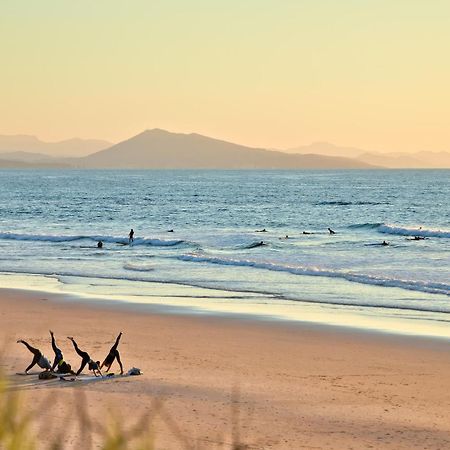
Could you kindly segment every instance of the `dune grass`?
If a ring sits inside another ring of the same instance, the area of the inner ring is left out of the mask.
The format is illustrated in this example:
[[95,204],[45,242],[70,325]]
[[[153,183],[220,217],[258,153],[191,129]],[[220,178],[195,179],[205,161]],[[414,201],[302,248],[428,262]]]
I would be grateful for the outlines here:
[[[235,389],[232,394],[230,418],[231,430],[231,443],[226,443],[224,438],[216,442],[212,442],[205,446],[196,441],[184,436],[176,423],[165,409],[163,401],[159,399],[153,400],[150,409],[151,413],[142,415],[136,419],[134,423],[130,425],[128,420],[123,420],[118,411],[111,411],[104,418],[95,420],[89,415],[84,389],[75,389],[75,407],[67,412],[62,426],[57,429],[50,423],[43,421],[39,412],[53,404],[55,398],[48,398],[38,405],[31,405],[27,401],[27,393],[16,390],[10,388],[7,378],[0,371],[0,450],[62,450],[75,448],[86,450],[94,449],[109,450],[157,450],[155,439],[157,432],[154,425],[156,416],[161,420],[178,442],[177,448],[190,450],[215,449],[243,450],[252,448],[242,443],[240,439],[239,426],[239,392]],[[64,439],[69,429],[78,426],[78,442],[67,443]]]

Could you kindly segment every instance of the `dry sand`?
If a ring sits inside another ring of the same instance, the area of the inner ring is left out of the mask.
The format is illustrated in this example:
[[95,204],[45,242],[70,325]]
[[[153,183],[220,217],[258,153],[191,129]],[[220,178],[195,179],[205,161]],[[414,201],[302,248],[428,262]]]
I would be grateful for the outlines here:
[[[234,432],[248,448],[273,449],[364,449],[450,449],[450,347],[447,342],[362,333],[298,324],[268,323],[208,317],[169,315],[95,306],[86,302],[53,297],[46,294],[9,290],[0,290],[0,339],[6,346],[2,361],[3,369],[10,377],[13,386],[25,392],[28,407],[41,407],[39,417],[45,424],[44,440],[52,435],[51,427],[64,423],[66,428],[62,441],[80,449],[79,432],[73,425],[78,400],[85,393],[90,415],[95,418],[104,418],[109,407],[120,409],[126,422],[135,421],[142,413],[155,413],[156,445],[162,449],[201,448],[230,448]],[[73,335],[78,339],[79,345],[97,359],[104,359],[119,330],[124,332],[120,348],[125,367],[139,366],[145,374],[140,377],[106,380],[91,383],[41,382],[34,376],[15,376],[29,364],[32,355],[22,346],[14,342],[19,338],[26,339],[52,357],[48,329],[53,329],[67,360],[78,367],[79,361],[66,337]],[[162,399],[162,410],[157,404]]]

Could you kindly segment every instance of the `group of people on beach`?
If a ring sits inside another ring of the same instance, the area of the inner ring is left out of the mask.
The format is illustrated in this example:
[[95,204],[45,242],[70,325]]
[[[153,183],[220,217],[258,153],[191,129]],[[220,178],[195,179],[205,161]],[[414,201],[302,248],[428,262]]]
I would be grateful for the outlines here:
[[81,358],[81,364],[77,372],[74,372],[71,365],[65,361],[61,349],[57,346],[53,331],[50,330],[51,342],[52,348],[55,356],[52,364],[39,349],[33,347],[23,339],[20,339],[16,342],[22,344],[33,354],[33,358],[30,364],[25,370],[25,375],[33,367],[37,365],[45,371],[67,375],[80,375],[86,366],[92,371],[95,376],[102,376],[101,368],[105,367],[107,373],[116,359],[120,367],[120,373],[123,374],[123,368],[118,349],[119,342],[123,333],[120,332],[115,341],[108,354],[102,363],[93,360],[87,352],[80,349],[73,337],[67,337],[71,341],[76,352]]

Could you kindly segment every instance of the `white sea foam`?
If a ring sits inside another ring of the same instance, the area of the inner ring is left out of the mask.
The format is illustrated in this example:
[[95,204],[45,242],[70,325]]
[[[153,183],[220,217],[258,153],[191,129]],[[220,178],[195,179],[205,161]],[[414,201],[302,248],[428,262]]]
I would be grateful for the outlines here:
[[442,238],[450,238],[450,230],[429,229],[422,227],[406,227],[387,224],[381,224],[377,229],[379,232],[389,234],[395,235],[410,236],[414,236]]
[[[106,243],[127,244],[129,243],[128,238],[106,235],[59,235],[37,234],[23,234],[4,232],[0,234],[0,239],[24,241],[47,242],[53,242],[58,243],[67,242],[71,242],[79,240],[89,240],[95,242],[102,241]],[[165,240],[154,238],[135,238],[132,245],[168,246],[177,246],[185,242],[182,240]]]
[[155,270],[154,266],[151,265],[146,263],[139,264],[135,263],[127,263],[122,267],[126,270],[140,272],[147,272]]
[[178,259],[185,261],[199,262],[223,265],[258,268],[272,271],[285,272],[297,275],[317,276],[324,277],[339,278],[358,283],[388,287],[399,288],[436,294],[441,294],[450,296],[450,284],[440,283],[428,281],[422,281],[382,277],[355,273],[353,272],[334,270],[317,267],[308,267],[297,265],[288,265],[242,259],[226,258],[195,254],[180,255]]

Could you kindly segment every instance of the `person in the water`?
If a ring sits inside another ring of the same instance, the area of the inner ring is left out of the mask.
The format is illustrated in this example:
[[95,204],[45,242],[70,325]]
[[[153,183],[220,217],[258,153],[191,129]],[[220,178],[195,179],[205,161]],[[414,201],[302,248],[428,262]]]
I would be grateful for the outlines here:
[[88,353],[79,349],[79,348],[73,337],[67,337],[71,341],[77,354],[82,358],[82,361],[79,369],[76,373],[77,376],[82,372],[86,365],[88,365],[89,370],[93,371],[95,376],[102,376],[99,366],[101,361],[93,361]]
[[131,244],[134,240],[134,231],[132,228],[129,233],[129,244]]
[[55,356],[51,369],[53,372],[57,366],[57,372],[59,373],[68,374],[73,373],[72,368],[71,370],[71,365],[65,362],[63,356],[62,351],[57,347],[53,331],[50,330],[52,348],[54,352]]
[[389,246],[389,243],[384,240],[381,245],[384,246]]
[[17,340],[17,343],[21,343],[26,346],[29,351],[34,355],[32,361],[29,366],[25,369],[25,373],[27,374],[29,370],[37,364],[38,366],[46,371],[48,371],[52,369],[50,362],[42,353],[39,349],[35,348],[30,345],[24,340],[20,339],[21,340]]
[[336,234],[336,232],[330,228],[328,228],[329,234],[332,235]]
[[264,228],[265,229],[257,230],[255,231],[257,232],[266,232],[268,231]]
[[111,348],[107,356],[103,362],[100,366],[101,370],[105,365],[107,373],[109,371],[111,366],[116,359],[120,367],[120,372],[122,376],[123,372],[123,367],[121,362],[120,355],[118,349],[117,350],[122,334],[122,332],[120,332],[116,339],[116,340],[114,344]]
[[97,246],[97,248],[103,248],[103,243],[100,239],[100,241],[98,241]]

